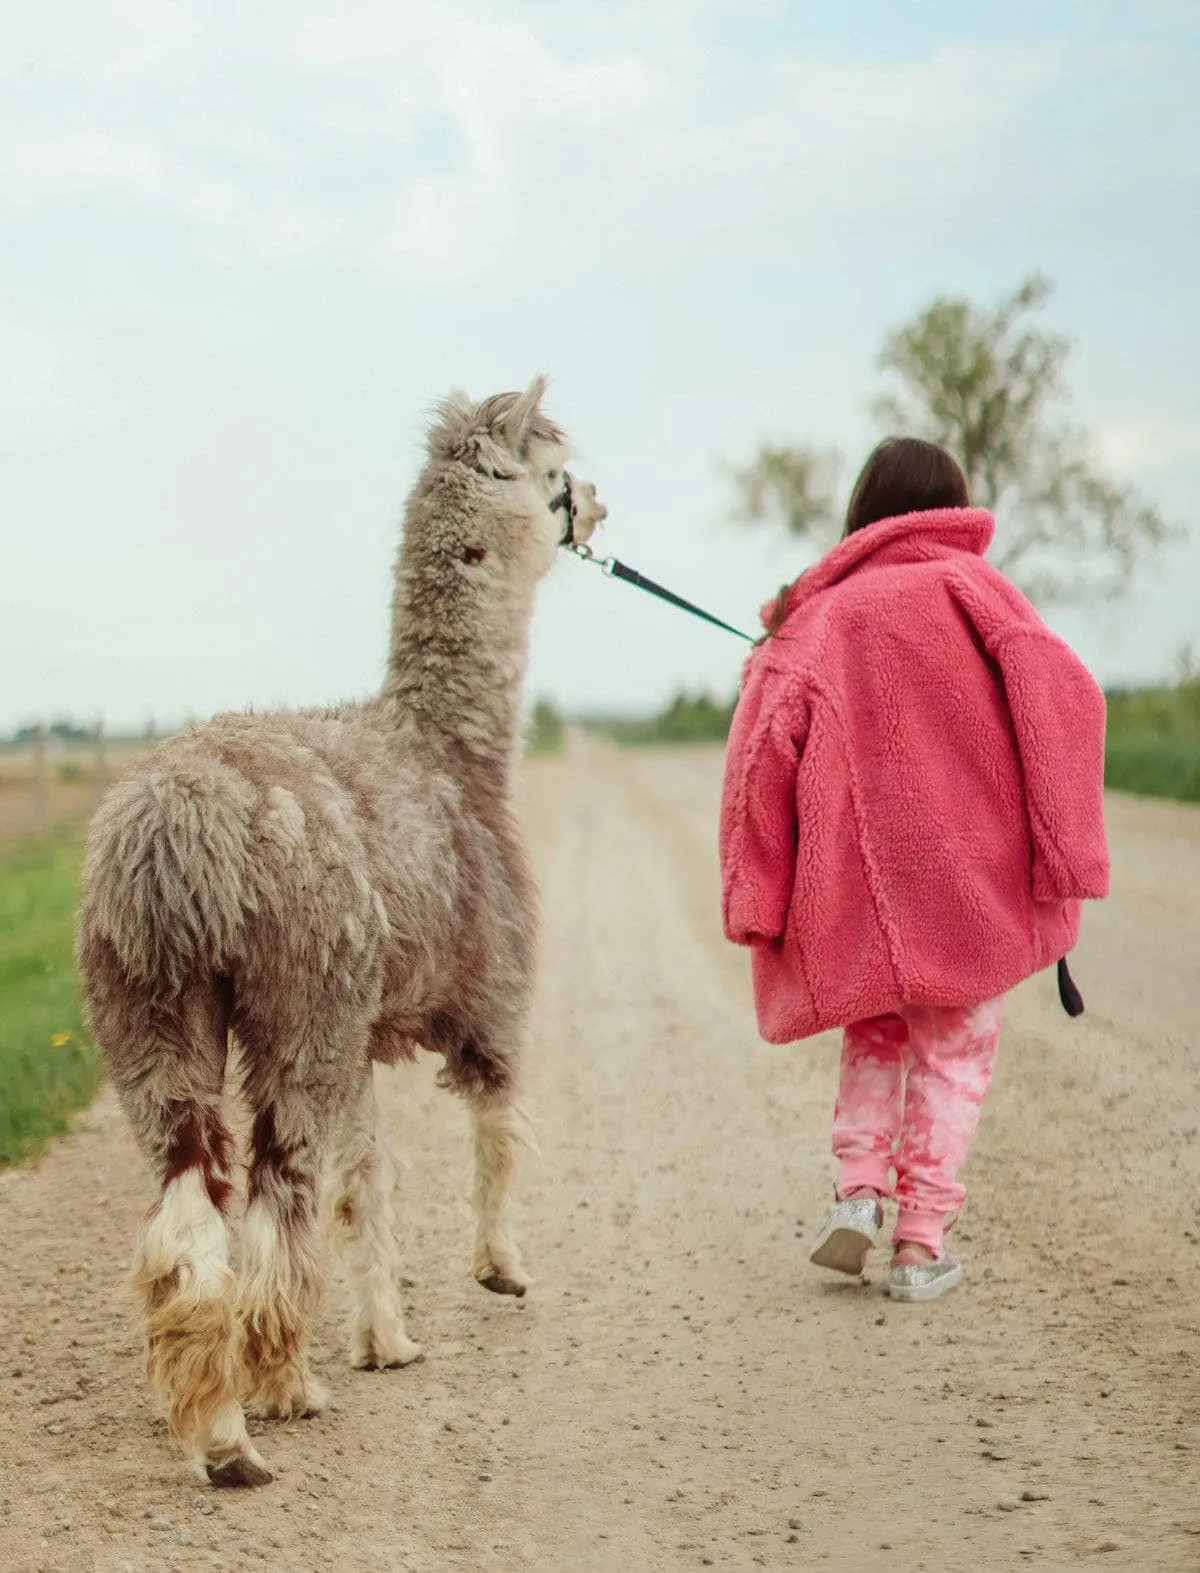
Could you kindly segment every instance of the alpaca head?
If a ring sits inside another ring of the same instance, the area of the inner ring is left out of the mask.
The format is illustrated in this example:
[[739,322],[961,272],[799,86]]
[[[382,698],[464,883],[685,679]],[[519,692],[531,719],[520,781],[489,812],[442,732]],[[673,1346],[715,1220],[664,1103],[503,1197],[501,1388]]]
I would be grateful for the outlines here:
[[[563,468],[571,453],[567,435],[539,407],[547,381],[539,376],[523,393],[501,393],[476,403],[458,392],[440,406],[428,437],[430,460],[422,489],[431,502],[433,485],[440,479],[444,498],[452,493],[467,506],[439,511],[438,549],[443,561],[456,558],[459,570],[493,584],[497,579],[533,581],[543,576],[551,566],[566,523],[562,514],[550,507],[563,489]],[[586,541],[607,512],[590,483],[575,483],[575,540]]]

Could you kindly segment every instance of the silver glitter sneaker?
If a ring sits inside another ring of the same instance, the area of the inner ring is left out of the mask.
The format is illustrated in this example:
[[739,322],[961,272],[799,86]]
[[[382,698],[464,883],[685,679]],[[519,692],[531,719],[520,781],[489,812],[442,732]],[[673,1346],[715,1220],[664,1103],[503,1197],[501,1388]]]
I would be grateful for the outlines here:
[[931,1263],[891,1266],[889,1278],[889,1291],[891,1299],[902,1302],[921,1302],[934,1299],[960,1284],[964,1276],[962,1266],[943,1254]]
[[810,1259],[813,1264],[851,1275],[859,1275],[862,1271],[868,1254],[883,1223],[883,1211],[879,1202],[871,1197],[852,1197],[835,1203],[826,1221]]

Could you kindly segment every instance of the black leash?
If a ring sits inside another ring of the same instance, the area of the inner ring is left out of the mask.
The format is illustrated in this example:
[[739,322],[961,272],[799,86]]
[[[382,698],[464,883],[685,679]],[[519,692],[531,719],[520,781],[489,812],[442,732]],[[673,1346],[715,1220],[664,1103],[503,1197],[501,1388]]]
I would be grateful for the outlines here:
[[594,564],[608,577],[623,581],[751,644],[755,642],[752,637],[678,595],[613,557],[598,558],[587,544],[576,541],[574,531],[577,509],[574,497],[572,478],[564,471],[562,490],[549,505],[551,512],[564,511],[566,516],[564,533],[558,544],[584,561]]

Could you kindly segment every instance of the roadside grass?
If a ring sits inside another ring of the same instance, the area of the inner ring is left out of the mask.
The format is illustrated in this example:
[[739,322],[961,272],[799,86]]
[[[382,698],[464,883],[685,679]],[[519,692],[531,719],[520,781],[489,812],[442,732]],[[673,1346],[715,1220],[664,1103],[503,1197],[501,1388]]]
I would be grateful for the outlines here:
[[1109,694],[1106,784],[1115,790],[1200,803],[1200,677],[1189,675],[1175,687]]
[[90,1102],[99,1085],[100,1067],[84,1032],[80,996],[73,963],[73,930],[83,843],[78,829],[63,829],[40,839],[23,841],[0,852],[0,1166],[22,1161],[69,1126],[73,1113]]

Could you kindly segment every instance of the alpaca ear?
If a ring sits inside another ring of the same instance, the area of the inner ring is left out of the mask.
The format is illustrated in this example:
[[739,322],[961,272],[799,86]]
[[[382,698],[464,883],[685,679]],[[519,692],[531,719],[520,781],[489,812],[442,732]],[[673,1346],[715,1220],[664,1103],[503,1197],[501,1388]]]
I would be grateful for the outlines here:
[[504,438],[511,451],[520,458],[524,457],[531,426],[547,386],[547,378],[538,375],[516,401],[504,424]]

